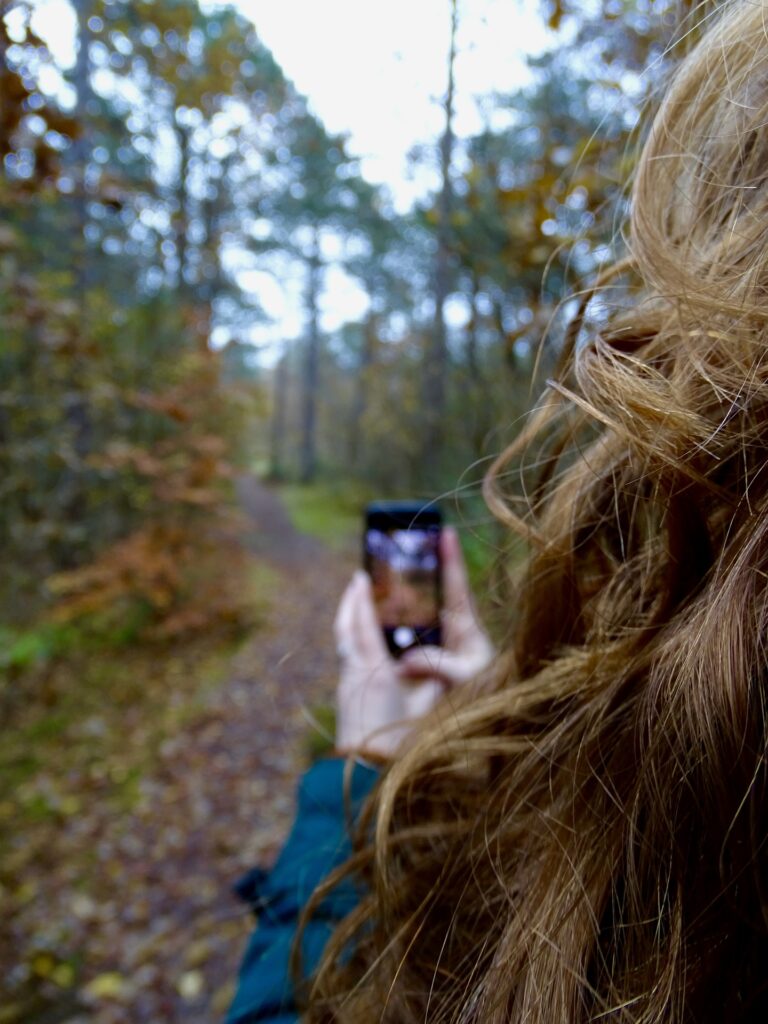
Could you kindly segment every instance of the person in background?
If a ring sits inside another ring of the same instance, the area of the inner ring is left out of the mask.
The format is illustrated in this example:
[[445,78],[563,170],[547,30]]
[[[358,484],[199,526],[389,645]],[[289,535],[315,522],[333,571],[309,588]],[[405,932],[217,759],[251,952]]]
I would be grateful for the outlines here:
[[[510,636],[492,663],[462,583],[448,612],[463,618],[480,658],[464,676],[462,647],[419,653],[398,672],[378,647],[366,582],[358,577],[342,601],[336,630],[342,657],[338,746],[349,757],[349,821],[344,816],[342,761],[325,763],[335,801],[325,861],[305,846],[286,889],[295,897],[283,923],[298,932],[291,994],[267,1010],[241,999],[231,1021],[304,1019],[314,1021],[458,1024],[629,1022],[636,1024],[768,1021],[768,237],[768,5],[762,0],[726,3],[675,75],[647,136],[634,177],[627,260],[602,276],[620,283],[621,308],[611,309],[611,290],[600,288],[599,319],[589,324],[587,294],[568,333],[559,370],[516,443],[498,458],[485,484],[493,514],[528,541],[530,553],[509,606]],[[518,500],[504,493],[515,459],[533,449],[539,478]],[[245,991],[269,956],[267,909],[253,939],[261,955],[246,961],[240,989]],[[301,801],[297,829],[311,812]]]
[[[381,773],[420,721],[448,691],[469,683],[490,664],[495,651],[477,616],[456,531],[448,526],[441,534],[444,604],[442,616],[443,647],[412,649],[398,662],[389,655],[375,607],[370,577],[363,571],[356,572],[341,600],[333,629],[340,661],[340,679],[337,692],[336,745],[334,755],[316,762],[300,781],[296,823],[272,871],[255,868],[236,887],[240,896],[251,904],[259,920],[242,964],[237,994],[227,1019],[228,1024],[251,1022],[287,1024],[298,1019],[291,955],[299,918],[317,886],[351,855],[351,826]],[[315,968],[334,926],[359,903],[360,888],[348,882],[337,887],[302,931],[303,974]]]

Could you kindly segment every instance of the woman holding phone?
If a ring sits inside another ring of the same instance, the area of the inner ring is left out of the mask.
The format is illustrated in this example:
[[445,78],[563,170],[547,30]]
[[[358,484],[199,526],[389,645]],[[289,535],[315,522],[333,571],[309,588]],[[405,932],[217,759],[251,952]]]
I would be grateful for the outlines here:
[[[768,5],[762,0],[727,3],[672,80],[643,148],[633,183],[627,261],[603,277],[624,277],[634,299],[589,328],[585,296],[567,339],[561,367],[515,445],[499,457],[485,484],[493,514],[528,541],[530,553],[510,607],[510,640],[488,668],[460,673],[464,651],[450,646],[392,668],[377,647],[366,582],[358,578],[344,597],[336,628],[343,655],[339,747],[376,765],[353,794],[353,843],[327,862],[300,907],[305,945],[297,944],[296,979],[312,974],[276,1012],[242,1004],[232,1021],[294,1019],[299,1007],[309,1021],[570,1024],[601,1021],[678,1024],[768,1020],[768,244]],[[540,477],[519,503],[501,491],[507,467],[534,443]],[[453,612],[482,647],[450,532],[444,558],[456,569]],[[313,930],[323,919],[327,930],[314,947]]]
[[[396,660],[388,649],[369,574],[361,570],[354,575],[342,597],[333,629],[340,661],[340,679],[337,692],[336,753],[312,766],[300,782],[296,823],[273,869],[269,873],[257,868],[238,883],[238,894],[253,906],[259,920],[242,965],[237,994],[227,1019],[229,1024],[261,1021],[276,1024],[296,1020],[297,1002],[291,960],[299,919],[317,886],[352,855],[351,824],[358,816],[363,802],[420,720],[434,709],[444,694],[477,678],[493,659],[493,646],[478,620],[456,531],[449,526],[440,532],[443,605],[441,617],[443,646],[416,646]],[[361,892],[353,885],[341,884],[303,929],[301,948],[304,976],[316,966],[334,924],[356,906]]]

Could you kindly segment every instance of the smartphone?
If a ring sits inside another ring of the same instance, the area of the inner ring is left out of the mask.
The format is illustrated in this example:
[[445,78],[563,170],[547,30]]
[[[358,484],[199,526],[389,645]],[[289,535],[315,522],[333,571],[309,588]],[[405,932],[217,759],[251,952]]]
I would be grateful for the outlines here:
[[388,649],[394,657],[399,657],[413,646],[441,644],[440,614],[442,602],[442,582],[440,544],[442,521],[441,513],[434,503],[398,502],[374,502],[366,508],[363,551],[364,565],[371,577],[374,600]]

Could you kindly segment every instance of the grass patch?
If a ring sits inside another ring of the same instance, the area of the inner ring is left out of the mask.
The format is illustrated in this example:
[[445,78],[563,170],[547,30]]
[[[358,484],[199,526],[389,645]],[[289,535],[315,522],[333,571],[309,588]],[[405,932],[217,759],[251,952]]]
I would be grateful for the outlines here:
[[355,543],[361,534],[363,521],[363,509],[367,499],[358,491],[334,488],[324,483],[307,485],[289,484],[279,486],[279,492],[293,524],[298,531],[315,537],[335,549],[344,549]]

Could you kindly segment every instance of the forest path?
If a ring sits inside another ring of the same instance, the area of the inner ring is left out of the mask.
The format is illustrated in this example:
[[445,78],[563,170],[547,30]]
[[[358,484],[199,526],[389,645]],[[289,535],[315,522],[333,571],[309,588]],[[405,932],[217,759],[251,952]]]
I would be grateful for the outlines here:
[[[27,927],[44,931],[44,919],[65,929],[68,947],[83,953],[81,979],[63,995],[57,1010],[10,1018],[44,1024],[65,1020],[77,1024],[213,1024],[221,1020],[233,993],[237,968],[253,923],[249,910],[233,898],[230,885],[249,867],[270,862],[291,824],[296,780],[307,759],[306,745],[312,704],[331,702],[335,681],[335,657],[330,633],[335,607],[353,563],[353,553],[333,553],[320,541],[296,532],[276,492],[249,477],[238,482],[239,499],[249,521],[244,542],[270,580],[266,619],[234,657],[228,677],[190,720],[162,742],[159,760],[140,784],[140,801],[117,820],[95,804],[59,836],[57,856],[73,859],[67,888],[40,880],[38,920],[27,920]],[[83,847],[92,851],[91,864],[83,866]]]

